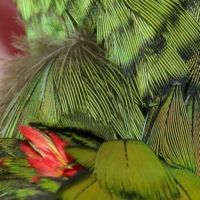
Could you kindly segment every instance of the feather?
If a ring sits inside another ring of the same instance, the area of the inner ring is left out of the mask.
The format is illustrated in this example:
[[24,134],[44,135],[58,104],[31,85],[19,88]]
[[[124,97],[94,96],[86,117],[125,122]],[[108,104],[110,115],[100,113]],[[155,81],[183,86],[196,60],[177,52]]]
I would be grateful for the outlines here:
[[120,140],[116,141],[104,142],[97,153],[94,173],[96,176],[99,183],[104,187],[108,189],[119,194],[124,193],[131,196],[135,194],[135,196],[142,199],[169,199],[177,196],[178,193],[175,182],[164,166],[161,164],[159,160],[155,155],[146,145],[141,142],[137,141],[124,141]]
[[152,128],[149,131],[150,136],[147,144],[152,148],[154,152],[162,158],[169,164],[173,166],[188,169],[194,172],[195,168],[194,153],[192,141],[192,136],[189,117],[188,117],[182,95],[180,86],[177,85],[171,90],[162,105],[159,109],[159,112],[153,122]]

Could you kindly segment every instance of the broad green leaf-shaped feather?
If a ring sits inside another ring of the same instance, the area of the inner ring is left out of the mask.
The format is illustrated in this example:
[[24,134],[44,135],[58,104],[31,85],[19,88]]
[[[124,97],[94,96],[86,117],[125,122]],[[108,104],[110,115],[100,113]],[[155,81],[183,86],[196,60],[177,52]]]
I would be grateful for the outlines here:
[[[104,57],[104,53],[101,48],[97,46],[94,40],[88,39],[89,35],[86,37],[78,32],[76,35],[65,42],[57,43],[54,41],[44,45],[50,51],[42,53],[36,48],[36,55],[32,55],[25,59],[27,63],[22,60],[21,65],[26,66],[22,74],[26,74],[25,78],[21,80],[15,79],[13,73],[13,85],[21,81],[21,87],[15,89],[15,95],[13,99],[6,109],[1,119],[1,137],[19,137],[17,130],[18,124],[26,124],[32,122],[36,122],[58,127],[68,126],[63,123],[63,117],[76,112],[84,113],[95,120],[99,120],[104,126],[110,127],[114,130],[113,135],[100,135],[106,139],[113,139],[117,137],[116,132],[120,138],[140,138],[144,118],[139,108],[136,104],[139,98],[134,84],[128,79],[124,78],[117,68],[110,64]],[[16,70],[19,78],[21,72]],[[126,134],[129,130],[129,135]]]
[[148,145],[152,148],[154,152],[165,160],[169,164],[173,166],[178,166],[181,168],[185,168],[190,170],[194,172],[195,170],[195,165],[193,145],[190,120],[187,114],[185,106],[182,95],[180,86],[176,86],[171,89],[162,105],[158,108],[160,112],[156,113],[156,118],[152,118],[152,124],[149,131],[150,136],[148,141]]
[[75,157],[81,164],[89,170],[92,175],[83,176],[75,179],[67,183],[67,186],[63,186],[60,193],[62,199],[83,199],[87,196],[92,199],[98,190],[100,199],[107,194],[107,199],[114,199],[117,197],[120,199],[135,199],[142,200],[140,199],[151,200],[166,199],[189,200],[196,200],[199,195],[200,180],[198,176],[188,170],[180,169],[178,165],[172,167],[163,161],[160,161],[158,157],[143,143],[138,141],[126,141],[119,140],[115,141],[104,142],[98,149],[90,148],[86,146],[75,146],[69,148],[69,153]]
[[97,154],[94,173],[97,177],[97,179],[101,185],[107,188],[111,191],[118,193],[125,193],[130,195],[146,199],[167,199],[172,198],[177,196],[177,192],[176,185],[173,179],[159,160],[155,155],[146,145],[141,142],[137,141],[125,141],[119,140],[117,141],[112,141],[103,143],[99,150]]
[[107,190],[106,189],[101,187],[94,176],[90,175],[88,176],[83,178],[79,180],[73,185],[64,190],[61,194],[60,197],[61,200],[95,200],[93,199],[100,200],[104,200],[102,199],[109,200],[125,200],[125,199],[115,195],[111,193]]
[[63,185],[59,193],[62,199],[93,199],[96,191],[100,192],[98,198],[107,197],[107,199],[135,199],[142,200],[140,199],[151,200],[165,199],[188,200],[197,200],[199,195],[200,180],[198,176],[188,170],[180,169],[178,165],[172,167],[162,160],[162,162],[144,143],[137,141],[126,141],[119,140],[115,141],[104,142],[98,149],[94,149],[83,146],[75,146],[69,148],[69,152],[89,170],[91,174],[80,176],[82,177],[77,177]]

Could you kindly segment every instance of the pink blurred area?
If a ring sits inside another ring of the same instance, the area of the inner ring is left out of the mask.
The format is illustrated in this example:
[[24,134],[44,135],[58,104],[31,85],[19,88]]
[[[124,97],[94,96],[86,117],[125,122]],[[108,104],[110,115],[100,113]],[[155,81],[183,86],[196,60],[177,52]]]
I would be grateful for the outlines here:
[[13,0],[0,0],[0,61],[0,65],[2,65],[2,59],[5,59],[19,52],[12,46],[13,35],[14,36],[18,36],[23,35],[25,34],[24,29],[22,23],[19,22],[19,18],[15,5],[12,1]]
[[25,34],[23,25],[19,23],[19,18],[15,5],[12,0],[0,0],[0,87],[2,87],[2,80],[6,80],[5,74],[4,72],[6,69],[7,64],[6,61],[16,54],[22,52],[20,52],[12,46],[14,36],[20,36]]

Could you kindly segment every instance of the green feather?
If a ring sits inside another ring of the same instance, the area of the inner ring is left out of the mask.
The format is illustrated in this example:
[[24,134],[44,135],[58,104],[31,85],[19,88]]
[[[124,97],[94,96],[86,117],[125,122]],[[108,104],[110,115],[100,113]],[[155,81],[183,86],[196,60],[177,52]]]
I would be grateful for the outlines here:
[[199,177],[196,176],[192,173],[186,170],[175,169],[171,169],[170,171],[174,177],[176,182],[179,187],[180,193],[182,194],[180,198],[177,199],[180,200],[196,200],[199,198],[200,194],[200,189],[199,191],[200,185],[200,181]]
[[67,188],[62,192],[61,197],[60,199],[65,200],[95,200],[93,199],[100,200],[123,200],[123,198],[121,198],[110,193],[99,185],[99,184],[94,177],[90,175],[89,177],[83,178],[72,185],[71,187]]
[[161,164],[159,160],[155,155],[146,145],[141,142],[137,141],[123,141],[119,140],[117,141],[113,141],[107,142],[102,144],[97,154],[94,173],[96,176],[100,184],[108,189],[113,192],[129,194],[130,195],[150,200],[161,199],[167,199],[176,197],[178,194],[175,182],[165,167]]
[[152,148],[154,152],[165,160],[169,164],[173,166],[178,166],[181,168],[187,168],[193,172],[195,171],[195,167],[194,152],[192,142],[192,136],[190,122],[189,118],[187,114],[181,91],[181,86],[175,86],[168,94],[168,95],[160,108],[158,113],[156,117],[153,122],[151,129],[149,131],[150,137],[148,141],[148,145]]
[[[132,83],[124,78],[120,72],[104,58],[104,53],[102,49],[98,47],[94,40],[88,39],[83,35],[79,33],[64,43],[65,44],[47,41],[51,44],[46,44],[46,49],[50,50],[41,56],[42,52],[38,51],[29,57],[30,61],[25,65],[30,66],[29,77],[27,77],[27,82],[24,82],[23,88],[15,91],[16,95],[5,111],[0,123],[1,127],[1,131],[0,135],[3,137],[20,137],[20,133],[16,129],[21,124],[27,124],[31,122],[43,124],[58,127],[68,127],[72,125],[65,116],[79,112],[84,114],[95,121],[99,122],[99,126],[105,127],[105,130],[111,127],[111,130],[105,134],[98,132],[96,134],[105,139],[111,139],[116,138],[116,133],[123,138],[140,138],[144,118],[139,108],[136,104],[137,98],[135,94],[137,91]],[[37,60],[33,65],[33,58]],[[130,91],[133,95],[129,96]],[[127,135],[128,130],[131,134]],[[129,131],[134,130],[133,133]]]
[[200,139],[200,131],[199,133],[200,127],[200,120],[199,122],[200,116],[200,106],[199,108],[200,102],[200,95],[198,91],[191,96],[187,98],[186,105],[187,110],[189,117],[191,121],[191,126],[192,138],[194,153],[195,159],[196,173],[199,177],[200,175]]
[[77,162],[81,164],[83,166],[91,170],[95,169],[94,168],[95,163],[96,159],[97,150],[91,148],[83,147],[68,147],[67,152],[74,158],[75,158]]

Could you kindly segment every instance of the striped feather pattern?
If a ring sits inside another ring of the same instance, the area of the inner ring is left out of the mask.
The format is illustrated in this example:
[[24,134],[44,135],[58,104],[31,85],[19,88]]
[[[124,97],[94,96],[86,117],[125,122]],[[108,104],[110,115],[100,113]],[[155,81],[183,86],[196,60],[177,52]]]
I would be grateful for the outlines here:
[[[136,104],[138,97],[137,91],[131,81],[122,76],[120,72],[104,58],[103,50],[99,48],[93,40],[89,40],[81,34],[76,35],[63,44],[54,44],[53,48],[51,44],[46,44],[47,48],[51,51],[41,56],[40,52],[36,52],[38,59],[33,65],[31,57],[29,57],[30,61],[26,65],[31,67],[32,70],[26,69],[28,74],[29,70],[31,72],[21,88],[16,88],[14,98],[5,110],[0,122],[1,128],[1,137],[20,137],[16,127],[20,124],[35,123],[45,124],[50,126],[63,127],[68,127],[72,125],[65,122],[64,117],[70,114],[78,112],[85,114],[95,120],[99,121],[102,126],[106,128],[111,127],[110,133],[100,137],[109,138],[116,138],[115,134],[122,138],[141,138],[141,132],[144,118],[139,108]],[[17,71],[20,74],[25,72]],[[20,83],[20,80],[15,81]]]
[[196,173],[199,177],[200,175],[200,127],[200,109],[199,104],[200,106],[200,99],[199,92],[197,92],[189,98],[186,103],[187,109],[187,111],[191,120],[191,129],[193,140],[193,145],[195,157],[196,169]]
[[159,113],[158,113],[150,131],[150,137],[147,143],[153,150],[156,154],[163,158],[166,162],[172,166],[189,169],[193,172],[195,171],[195,164],[193,147],[191,130],[189,117],[188,117],[182,95],[180,86],[175,86],[168,95],[162,105],[159,109]]

